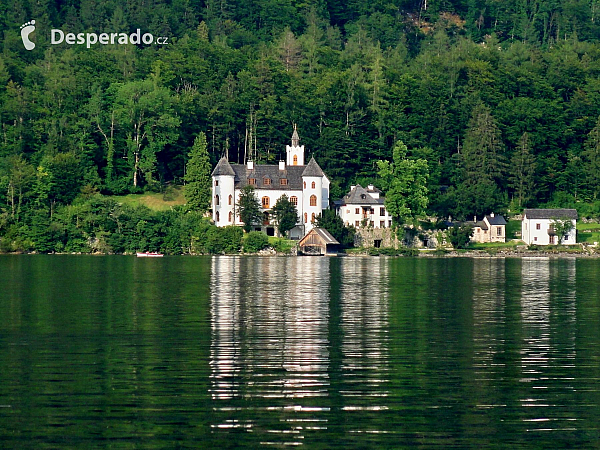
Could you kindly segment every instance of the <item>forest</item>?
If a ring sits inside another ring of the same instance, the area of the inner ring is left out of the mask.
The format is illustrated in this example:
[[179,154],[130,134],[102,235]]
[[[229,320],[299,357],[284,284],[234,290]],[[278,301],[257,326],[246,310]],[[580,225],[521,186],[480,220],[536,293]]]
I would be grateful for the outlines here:
[[[332,181],[331,199],[341,198],[353,183],[382,185],[377,161],[391,161],[393,146],[401,140],[408,148],[407,158],[427,161],[427,215],[460,218],[492,212],[517,212],[526,207],[576,207],[582,215],[597,218],[600,214],[600,0],[348,0],[4,0],[0,5],[0,29],[3,41],[0,61],[0,251],[107,251],[191,249],[201,213],[188,206],[164,214],[119,205],[118,195],[164,191],[168,186],[182,185],[194,138],[204,132],[212,166],[224,155],[232,162],[256,161],[273,163],[283,157],[295,123],[309,157],[314,156]],[[51,28],[73,33],[147,33],[168,37],[168,45],[50,45]],[[28,52],[21,40],[20,27],[33,19],[35,48]],[[177,233],[177,244],[166,244],[168,233]]]

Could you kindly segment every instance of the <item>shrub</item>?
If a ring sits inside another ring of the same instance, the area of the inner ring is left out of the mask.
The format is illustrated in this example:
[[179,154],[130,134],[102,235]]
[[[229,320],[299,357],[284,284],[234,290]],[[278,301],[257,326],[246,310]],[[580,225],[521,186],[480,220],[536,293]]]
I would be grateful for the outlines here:
[[268,237],[264,233],[257,231],[252,231],[247,234],[244,239],[243,244],[244,251],[248,253],[255,253],[262,250],[268,246]]

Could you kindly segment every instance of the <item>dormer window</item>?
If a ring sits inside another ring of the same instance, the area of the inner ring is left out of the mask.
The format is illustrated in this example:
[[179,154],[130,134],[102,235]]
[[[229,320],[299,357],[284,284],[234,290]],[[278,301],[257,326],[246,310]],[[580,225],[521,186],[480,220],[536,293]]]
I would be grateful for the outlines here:
[[255,178],[251,178],[248,180],[248,184],[251,185],[256,185],[256,180]]
[[361,194],[361,199],[366,199],[366,194]]
[[284,178],[280,179],[280,185],[285,186],[289,185],[288,184],[288,180]]
[[263,184],[266,185],[271,185],[271,179],[269,178],[264,178],[263,180]]

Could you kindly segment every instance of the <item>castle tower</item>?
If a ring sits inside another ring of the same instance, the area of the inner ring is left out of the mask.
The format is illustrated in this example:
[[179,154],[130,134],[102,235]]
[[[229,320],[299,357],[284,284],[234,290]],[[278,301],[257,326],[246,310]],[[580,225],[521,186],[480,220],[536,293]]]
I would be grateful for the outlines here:
[[213,184],[212,191],[212,212],[213,220],[217,226],[223,226],[232,225],[236,223],[235,210],[235,172],[225,157],[222,157],[212,173],[212,180]]
[[286,164],[289,166],[295,165],[300,166],[304,166],[304,145],[300,146],[299,143],[299,136],[297,132],[296,124],[294,124],[294,129],[293,134],[291,140],[291,146],[286,145]]
[[323,197],[324,187],[327,191],[330,186],[324,186],[325,175],[320,167],[312,157],[302,174],[303,186],[303,215],[301,218],[305,228],[305,234],[314,227],[313,219],[322,213],[323,207],[328,207],[328,199]]

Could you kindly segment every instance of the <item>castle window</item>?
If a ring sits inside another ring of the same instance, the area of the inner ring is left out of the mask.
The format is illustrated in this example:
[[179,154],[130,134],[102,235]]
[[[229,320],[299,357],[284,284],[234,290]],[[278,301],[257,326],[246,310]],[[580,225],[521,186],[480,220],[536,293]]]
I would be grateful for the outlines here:
[[360,208],[355,208],[355,214],[360,214]]
[[315,221],[315,213],[312,213],[311,218],[311,223],[314,223]]
[[265,196],[266,197],[262,197],[262,207],[265,208],[269,208],[270,206],[270,202],[269,197]]
[[269,178],[264,178],[263,180],[263,184],[266,185],[271,185],[271,179]]
[[307,223],[307,213],[304,213],[304,223]]
[[215,187],[219,185],[219,184],[218,180],[215,180]]
[[297,165],[298,163],[298,157],[299,156],[295,155],[293,157],[293,165]]
[[232,205],[232,195],[230,194],[228,199],[229,201],[229,205]]
[[248,180],[248,184],[251,185],[256,185],[256,180],[255,178],[251,178]]
[[313,181],[311,185],[311,188],[314,189],[316,188],[316,185],[314,181]]
[[357,227],[357,229],[360,225],[360,221],[356,220],[358,221],[355,221],[355,227]]
[[228,221],[231,223],[232,222],[232,218],[233,214],[230,210],[229,215]]
[[385,221],[380,221],[380,228],[384,228],[385,226]]
[[536,229],[539,230],[541,229],[541,224],[539,223],[536,224]]
[[216,222],[219,222],[220,220],[220,215],[218,211],[217,211],[215,215]]
[[283,178],[281,179],[280,180],[280,185],[284,186],[288,185],[288,180],[284,178]]
[[298,202],[298,198],[296,196],[292,196],[291,198],[290,196],[290,201],[293,205],[297,206]]
[[310,206],[317,206],[317,197],[315,195],[311,195],[310,198]]
[[306,182],[304,180],[303,186],[305,190],[306,188]]
[[382,207],[380,209],[380,216],[385,216],[385,209],[386,208]]
[[219,202],[219,195],[216,195],[215,198],[215,204],[217,207],[220,203]]

